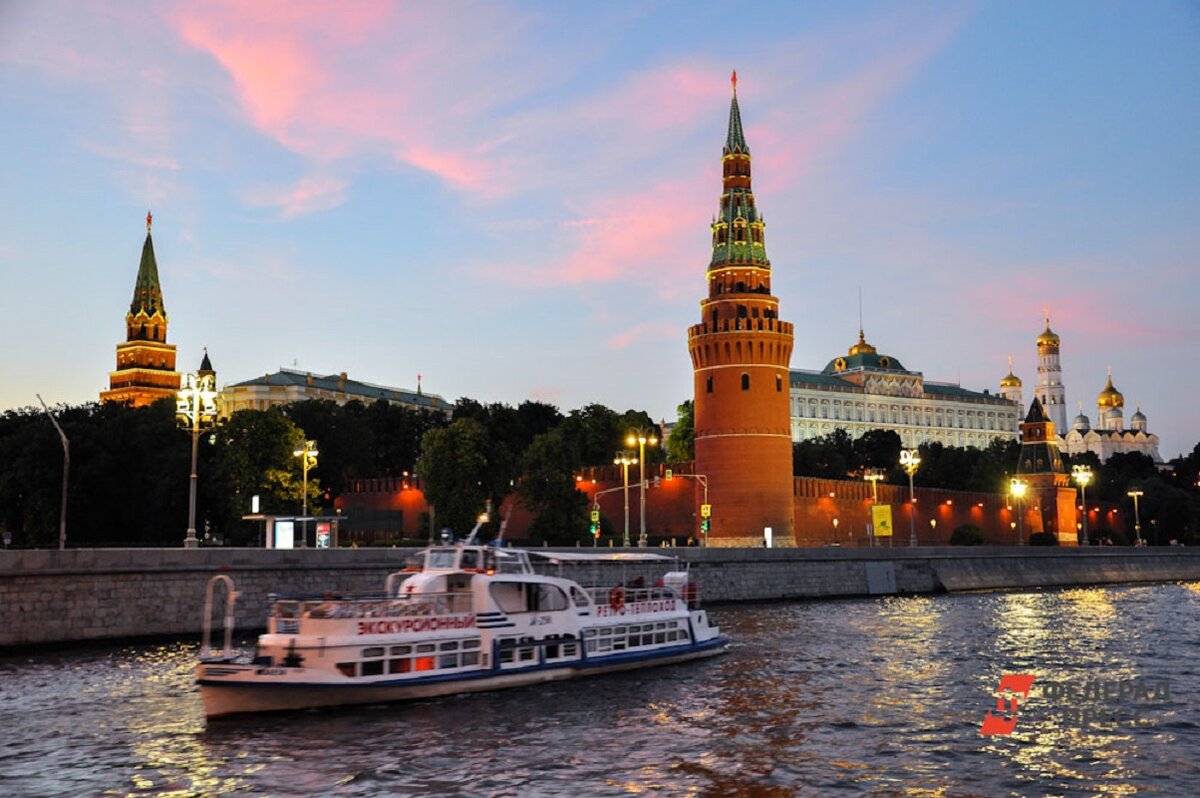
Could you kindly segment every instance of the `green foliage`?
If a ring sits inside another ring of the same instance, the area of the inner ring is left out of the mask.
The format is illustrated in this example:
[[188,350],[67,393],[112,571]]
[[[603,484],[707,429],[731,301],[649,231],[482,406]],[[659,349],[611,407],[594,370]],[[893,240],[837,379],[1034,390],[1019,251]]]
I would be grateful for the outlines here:
[[668,438],[666,448],[666,457],[669,462],[686,462],[694,460],[694,439],[695,435],[694,422],[694,404],[692,400],[688,400],[677,406],[677,421]]
[[518,491],[518,497],[524,506],[538,514],[530,529],[530,537],[534,543],[548,543],[552,545],[568,545],[589,540],[586,495],[576,489],[573,472],[578,462],[578,452],[560,428],[538,436],[526,451],[522,461],[522,477]]
[[484,511],[488,497],[489,469],[488,455],[492,445],[485,427],[480,421],[468,416],[457,419],[447,427],[426,432],[422,444],[422,453],[417,464],[417,471],[421,476],[426,499],[435,507],[436,517],[435,524],[439,530],[448,527],[461,537],[474,527],[478,515]]
[[1036,532],[1030,535],[1029,542],[1029,546],[1059,546],[1058,536],[1051,532],[1044,532]]
[[956,527],[953,531],[950,540],[950,545],[965,546],[973,546],[985,544],[985,536],[983,531],[979,526],[972,524],[966,524]]

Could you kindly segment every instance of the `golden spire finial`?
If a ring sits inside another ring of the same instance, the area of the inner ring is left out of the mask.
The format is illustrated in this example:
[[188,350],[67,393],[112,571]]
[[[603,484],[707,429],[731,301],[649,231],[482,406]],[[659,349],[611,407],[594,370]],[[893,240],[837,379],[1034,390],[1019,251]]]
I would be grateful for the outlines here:
[[1011,355],[1008,356],[1009,373],[1011,374],[1013,369],[1013,360]]
[[152,220],[152,213],[148,210],[146,218],[147,231],[149,235],[151,230]]
[[734,98],[736,98],[737,84],[737,76],[736,69],[733,69],[731,77],[732,93]]

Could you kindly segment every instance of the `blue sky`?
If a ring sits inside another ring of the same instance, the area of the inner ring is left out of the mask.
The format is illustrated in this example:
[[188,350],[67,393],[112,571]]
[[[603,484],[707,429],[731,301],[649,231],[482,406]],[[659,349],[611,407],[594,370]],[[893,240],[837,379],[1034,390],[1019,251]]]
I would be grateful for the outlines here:
[[729,71],[735,68],[782,317],[796,324],[795,368],[819,368],[855,341],[860,286],[868,341],[928,378],[995,390],[1010,355],[1030,397],[1044,306],[1060,336],[1068,402],[1092,416],[1108,365],[1132,412],[1139,402],[1169,458],[1200,441],[1192,404],[1200,389],[1195,342],[1200,339],[1200,7],[1193,3],[421,3],[0,3],[0,139],[6,163],[0,185],[0,333],[5,344],[0,407],[92,400],[106,384],[134,282],[148,208],[155,214],[154,237],[173,342],[185,367],[196,366],[206,345],[223,382],[247,379],[285,365],[406,387],[483,401],[545,400],[568,409],[593,401],[668,417],[692,389],[685,328],[698,320],[729,100]]

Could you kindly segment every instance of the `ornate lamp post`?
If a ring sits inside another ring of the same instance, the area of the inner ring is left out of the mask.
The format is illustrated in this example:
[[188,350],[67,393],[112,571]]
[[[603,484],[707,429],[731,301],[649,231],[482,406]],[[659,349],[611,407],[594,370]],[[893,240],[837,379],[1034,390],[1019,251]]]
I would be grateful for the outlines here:
[[198,478],[197,468],[198,454],[198,447],[201,425],[215,421],[217,414],[215,382],[213,375],[197,372],[183,374],[183,384],[177,396],[177,417],[189,427],[192,435],[191,466],[189,493],[189,514],[188,527],[184,544],[184,548],[196,548],[199,544],[196,534],[195,519]]
[[293,456],[301,458],[302,468],[302,504],[303,530],[301,547],[305,547],[307,539],[307,474],[310,469],[316,466],[319,453],[316,447],[316,441],[306,440],[302,449],[293,450]]
[[1134,502],[1135,518],[1135,528],[1136,546],[1142,546],[1143,544],[1140,535],[1140,528],[1139,497],[1143,496],[1144,492],[1139,488],[1133,488],[1127,492],[1127,495],[1133,498]]
[[917,547],[917,538],[915,530],[915,505],[914,476],[919,466],[921,459],[917,449],[901,450],[900,457],[900,464],[908,474],[910,485],[910,547]]
[[629,466],[637,464],[638,460],[631,451],[620,451],[613,460],[614,464],[622,467],[624,497],[624,521],[623,546],[630,547],[629,522]]
[[1088,516],[1086,496],[1086,488],[1093,477],[1093,473],[1089,467],[1085,465],[1074,465],[1072,468],[1072,478],[1079,486],[1081,491],[1083,511],[1082,530],[1082,545],[1089,546],[1088,527]]
[[647,482],[645,474],[645,449],[647,445],[654,446],[658,444],[658,438],[651,433],[639,431],[628,435],[626,441],[627,446],[631,447],[636,444],[639,448],[639,461],[640,493],[640,529],[638,545],[643,547],[647,544],[646,525],[646,496]]
[[1010,483],[1010,492],[1013,497],[1017,499],[1018,505],[1018,545],[1024,545],[1023,528],[1023,520],[1024,498],[1028,487],[1026,483],[1019,479],[1013,478]]

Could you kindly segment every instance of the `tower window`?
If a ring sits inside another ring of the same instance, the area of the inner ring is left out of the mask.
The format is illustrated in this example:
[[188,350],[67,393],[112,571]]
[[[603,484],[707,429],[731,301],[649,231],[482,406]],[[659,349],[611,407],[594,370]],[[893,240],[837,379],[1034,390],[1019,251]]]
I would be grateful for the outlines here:
[[737,318],[747,318],[747,307],[744,305],[737,305]]
[[713,379],[712,375],[709,375],[706,380],[706,393],[713,393]]
[[783,381],[781,375],[776,375],[776,388],[777,392],[782,392],[783,388]]
[[748,373],[743,373],[741,376],[741,389],[745,391],[750,389],[750,378]]

